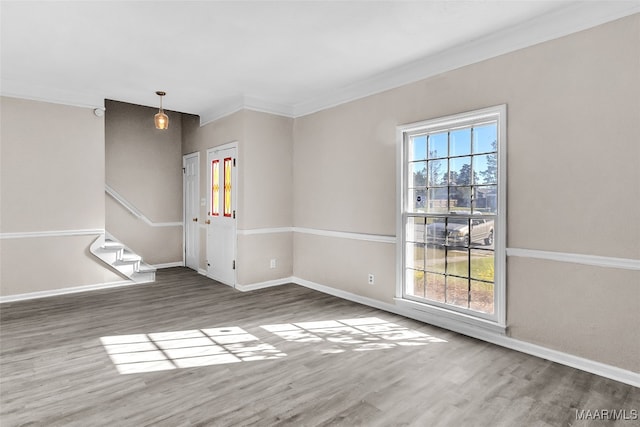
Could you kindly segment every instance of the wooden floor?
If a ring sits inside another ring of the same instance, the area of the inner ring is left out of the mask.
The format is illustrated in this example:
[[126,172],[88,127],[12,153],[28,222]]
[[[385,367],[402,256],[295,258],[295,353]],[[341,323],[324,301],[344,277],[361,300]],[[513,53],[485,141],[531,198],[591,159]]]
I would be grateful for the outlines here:
[[576,421],[576,410],[626,410],[627,417],[640,408],[640,389],[500,347],[294,285],[289,285],[241,293],[181,267],[159,271],[157,283],[5,304],[1,306],[0,426],[268,426],[277,425],[310,426],[324,425],[367,426],[504,426],[639,425],[633,421]]

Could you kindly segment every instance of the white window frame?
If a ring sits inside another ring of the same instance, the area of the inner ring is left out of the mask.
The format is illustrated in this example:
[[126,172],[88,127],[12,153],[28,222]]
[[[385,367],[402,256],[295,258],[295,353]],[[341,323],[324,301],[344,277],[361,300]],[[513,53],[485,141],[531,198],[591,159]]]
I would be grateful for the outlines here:
[[[472,111],[426,120],[397,127],[397,204],[398,210],[396,225],[396,305],[407,310],[424,314],[423,319],[433,318],[441,326],[456,330],[464,329],[468,327],[477,327],[504,334],[506,327],[506,234],[507,206],[506,202],[507,184],[507,106],[504,104]],[[497,143],[498,177],[498,187],[497,216],[495,223],[495,239],[494,314],[476,313],[471,310],[411,300],[403,297],[406,261],[405,256],[406,235],[404,226],[408,212],[407,188],[408,184],[406,142],[407,136],[417,132],[431,132],[445,128],[460,127],[486,120],[497,120],[498,139]]]

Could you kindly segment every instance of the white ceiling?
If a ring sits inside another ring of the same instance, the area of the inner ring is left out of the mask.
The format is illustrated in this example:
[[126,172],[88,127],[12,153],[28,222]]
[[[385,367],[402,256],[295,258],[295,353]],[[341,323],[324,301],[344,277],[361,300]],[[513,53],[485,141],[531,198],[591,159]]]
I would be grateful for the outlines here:
[[274,112],[295,117],[500,54],[574,32],[640,11],[640,1],[452,1],[322,1],[1,1],[1,94],[75,105],[102,106],[104,98],[157,107],[156,89],[168,92],[163,105],[168,109],[201,115],[203,123],[242,107]]

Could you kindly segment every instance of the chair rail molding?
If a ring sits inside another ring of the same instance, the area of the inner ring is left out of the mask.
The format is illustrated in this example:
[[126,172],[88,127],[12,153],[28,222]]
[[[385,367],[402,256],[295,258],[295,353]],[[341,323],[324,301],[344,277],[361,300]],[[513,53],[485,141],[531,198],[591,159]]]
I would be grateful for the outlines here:
[[9,239],[32,238],[55,237],[77,236],[105,234],[105,230],[101,228],[97,228],[95,229],[83,229],[61,230],[27,231],[29,232],[10,232],[0,233],[0,239]]
[[507,257],[518,257],[540,259],[568,263],[573,263],[600,267],[633,270],[640,270],[640,260],[632,259],[611,257],[591,255],[548,251],[516,248],[506,248]]

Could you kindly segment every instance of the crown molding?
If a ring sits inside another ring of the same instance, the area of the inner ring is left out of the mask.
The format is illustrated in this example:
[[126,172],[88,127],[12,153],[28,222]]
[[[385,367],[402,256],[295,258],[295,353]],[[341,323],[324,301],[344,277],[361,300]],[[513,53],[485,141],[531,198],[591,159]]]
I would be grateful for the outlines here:
[[242,110],[249,110],[293,118],[294,114],[293,106],[269,101],[255,97],[241,95],[225,100],[214,107],[200,114],[200,127]]
[[259,111],[294,118],[305,116],[343,104],[422,80],[449,71],[581,31],[640,12],[640,0],[628,1],[578,1],[569,3],[562,8],[528,21],[420,59],[405,65],[391,69],[355,83],[336,89],[316,98],[292,105],[277,104],[251,97],[238,97],[232,102],[228,102],[202,116],[201,126],[243,109]]
[[[573,1],[561,8],[523,23],[507,28],[458,46],[434,54],[323,94],[318,97],[294,104],[283,104],[245,95],[228,98],[206,110],[194,113],[200,116],[200,126],[204,125],[244,109],[268,113],[293,118],[297,118],[408,84],[468,65],[584,30],[627,16],[640,13],[640,0],[613,1]],[[0,95],[10,97],[88,108],[104,108],[104,99],[111,97],[93,92],[73,92],[50,87],[36,86],[3,77],[0,81]]]
[[7,97],[16,98],[84,108],[89,108],[93,109],[97,108],[104,109],[104,97],[95,93],[85,92],[75,92],[63,90],[57,88],[34,85],[9,79],[2,78],[0,81],[0,95]]
[[640,12],[640,0],[631,1],[585,1],[573,2],[562,8],[525,22],[423,58],[405,65],[391,69],[366,79],[325,94],[323,96],[293,105],[294,117],[300,117],[408,84],[468,65],[571,34]]

